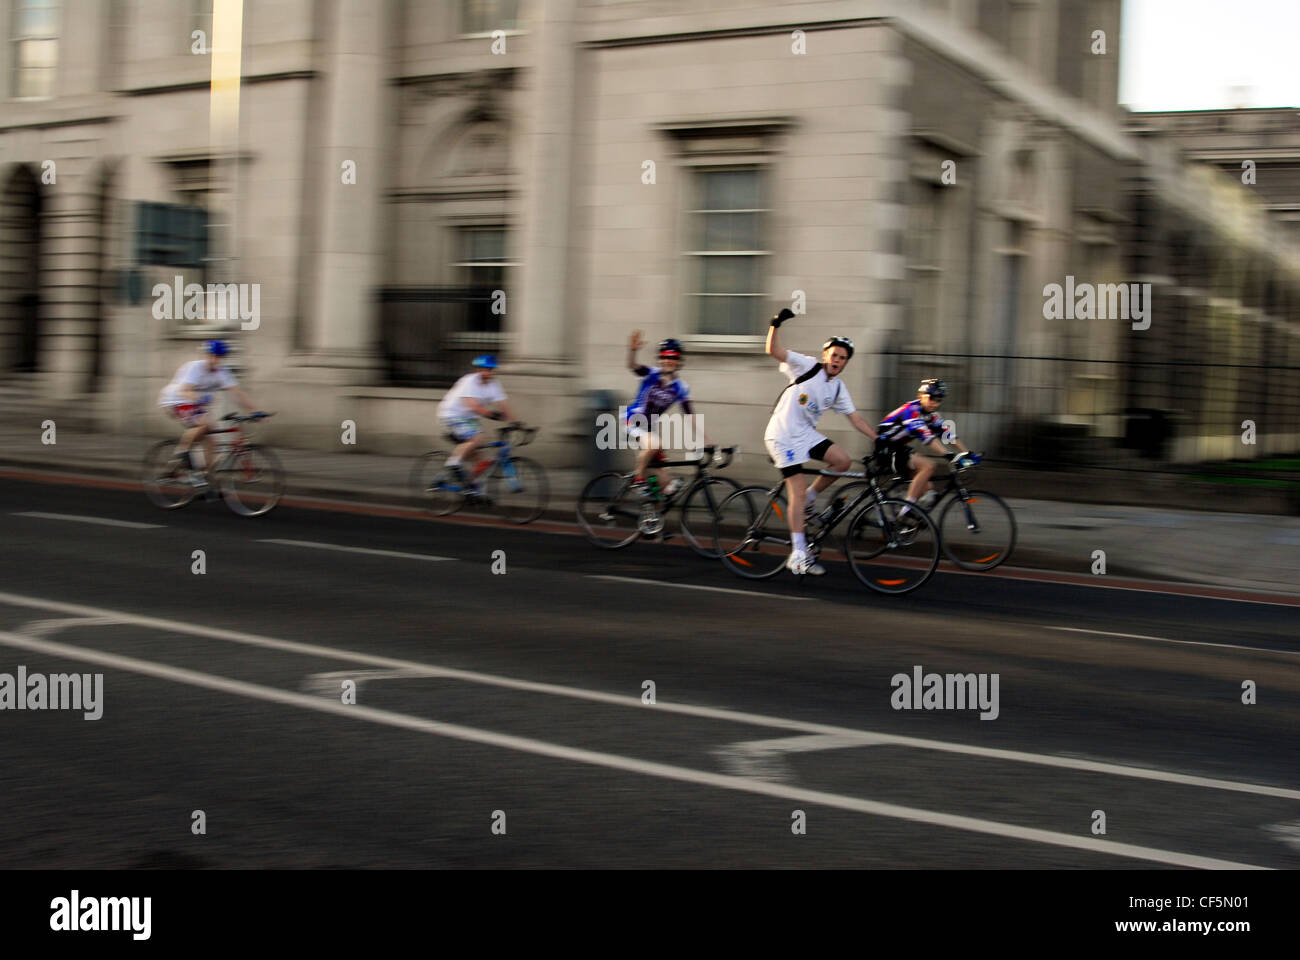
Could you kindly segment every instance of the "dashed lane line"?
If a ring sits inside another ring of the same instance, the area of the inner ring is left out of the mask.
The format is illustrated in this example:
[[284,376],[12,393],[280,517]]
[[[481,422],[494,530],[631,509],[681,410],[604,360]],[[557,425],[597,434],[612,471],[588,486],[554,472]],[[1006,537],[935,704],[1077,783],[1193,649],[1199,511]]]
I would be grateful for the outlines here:
[[139,659],[0,631],[0,644],[57,657],[62,657],[215,691],[468,742],[688,784],[778,798],[790,802],[829,807],[848,811],[1099,854],[1200,869],[1270,869],[1265,867],[1125,843],[880,802],[845,795],[801,788],[568,746],[456,724],[446,723],[357,704],[349,704]]

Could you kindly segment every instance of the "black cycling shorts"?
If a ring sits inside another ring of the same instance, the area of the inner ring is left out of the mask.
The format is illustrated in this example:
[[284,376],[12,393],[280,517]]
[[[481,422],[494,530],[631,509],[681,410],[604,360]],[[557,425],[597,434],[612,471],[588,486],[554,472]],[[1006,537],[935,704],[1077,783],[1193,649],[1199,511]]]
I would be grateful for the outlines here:
[[896,475],[905,480],[909,480],[913,477],[910,464],[911,452],[910,444],[884,441],[877,444],[875,451],[876,462],[882,467],[890,470]]
[[[825,439],[809,450],[809,459],[824,460],[826,454],[832,445],[832,441]],[[789,477],[800,473],[804,468],[804,464],[800,464],[781,468],[781,473],[783,477]]]

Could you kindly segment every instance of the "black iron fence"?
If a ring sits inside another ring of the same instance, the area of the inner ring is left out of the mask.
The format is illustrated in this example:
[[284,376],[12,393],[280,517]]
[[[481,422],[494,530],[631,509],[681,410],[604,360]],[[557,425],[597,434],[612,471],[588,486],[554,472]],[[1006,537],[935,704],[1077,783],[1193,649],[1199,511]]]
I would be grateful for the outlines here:
[[878,404],[883,413],[914,397],[921,378],[940,377],[948,383],[948,397],[941,410],[963,441],[1006,462],[1060,467],[1087,466],[1185,473],[1210,472],[1293,482],[1300,480],[1300,364],[1283,362],[1229,362],[1209,358],[1197,360],[1150,357],[1107,360],[985,352],[944,354],[885,351]]
[[502,347],[502,315],[493,311],[493,289],[472,287],[386,287],[379,290],[380,322],[380,349],[385,362],[386,381],[391,385],[436,387],[449,385],[468,370],[471,358],[482,353],[498,353]]

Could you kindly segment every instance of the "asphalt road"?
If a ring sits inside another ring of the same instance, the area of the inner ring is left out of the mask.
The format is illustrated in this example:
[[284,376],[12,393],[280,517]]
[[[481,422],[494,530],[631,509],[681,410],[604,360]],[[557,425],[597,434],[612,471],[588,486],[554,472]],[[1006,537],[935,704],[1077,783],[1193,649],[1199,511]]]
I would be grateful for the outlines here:
[[[237,518],[218,502],[159,512],[137,492],[0,480],[0,674],[103,673],[102,718],[70,710],[0,710],[0,867],[816,867],[855,868],[1300,866],[1300,654],[1297,606],[1108,587],[1100,577],[1074,584],[945,572],[906,599],[868,595],[842,565],[816,581],[748,583],[680,548],[649,543],[606,553],[571,534],[283,506],[260,520]],[[998,675],[996,719],[971,709],[894,709],[894,675],[924,672]],[[1242,682],[1255,683],[1257,704],[1242,704]],[[344,682],[356,684],[356,703],[342,703]],[[494,551],[504,551],[505,573],[493,572]],[[200,809],[207,832],[191,830]],[[201,549],[207,572],[192,572]]]

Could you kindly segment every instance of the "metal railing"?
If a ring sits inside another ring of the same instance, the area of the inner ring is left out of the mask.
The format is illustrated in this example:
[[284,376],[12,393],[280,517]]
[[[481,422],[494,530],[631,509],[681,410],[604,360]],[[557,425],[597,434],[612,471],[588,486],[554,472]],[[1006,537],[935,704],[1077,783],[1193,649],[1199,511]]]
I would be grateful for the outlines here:
[[380,313],[380,352],[384,360],[384,376],[389,385],[438,387],[449,385],[468,370],[472,358],[480,353],[500,351],[503,343],[502,315],[492,313],[493,291],[486,287],[384,287],[378,293]]

